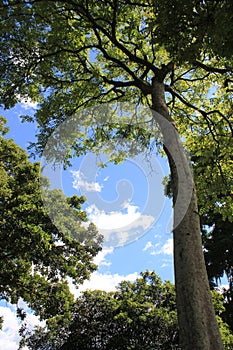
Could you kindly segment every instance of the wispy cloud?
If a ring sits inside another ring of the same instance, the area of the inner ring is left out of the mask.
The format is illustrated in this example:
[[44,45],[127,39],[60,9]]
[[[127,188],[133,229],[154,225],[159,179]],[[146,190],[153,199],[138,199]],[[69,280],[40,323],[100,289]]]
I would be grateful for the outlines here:
[[169,255],[173,255],[173,238],[169,238],[166,242],[162,247],[160,250],[156,251],[153,251],[149,254],[154,255],[162,255],[160,254]]
[[162,250],[162,254],[169,255],[173,255],[173,238],[169,238],[171,239],[168,239],[166,243],[163,245]]
[[146,251],[153,246],[151,241],[149,241],[149,243],[148,241],[143,249],[143,251]]
[[160,267],[163,268],[167,267],[171,268],[169,267],[173,266],[173,258],[172,256],[167,258],[162,259],[162,263]]
[[103,186],[97,182],[89,181],[88,182],[85,178],[85,175],[80,171],[79,170],[77,171],[72,170],[71,172],[73,176],[73,180],[74,179],[72,183],[73,187],[74,188],[78,190],[82,189],[88,192],[101,192]]
[[161,268],[164,268],[169,266],[169,264],[167,263],[163,263],[161,266]]

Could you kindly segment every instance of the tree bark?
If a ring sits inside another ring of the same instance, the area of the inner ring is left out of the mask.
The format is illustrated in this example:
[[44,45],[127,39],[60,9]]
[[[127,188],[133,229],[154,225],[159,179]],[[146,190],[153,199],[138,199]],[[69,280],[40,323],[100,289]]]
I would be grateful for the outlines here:
[[165,93],[163,80],[164,76],[160,76],[153,78],[152,101],[152,110],[155,111],[154,115],[163,135],[164,149],[168,157],[171,174],[173,194],[174,216],[173,230],[174,242],[174,262],[176,293],[180,345],[182,350],[224,350],[212,302],[202,247],[200,231],[200,223],[198,211],[196,192],[189,161],[186,156],[181,140],[168,110],[165,100]]

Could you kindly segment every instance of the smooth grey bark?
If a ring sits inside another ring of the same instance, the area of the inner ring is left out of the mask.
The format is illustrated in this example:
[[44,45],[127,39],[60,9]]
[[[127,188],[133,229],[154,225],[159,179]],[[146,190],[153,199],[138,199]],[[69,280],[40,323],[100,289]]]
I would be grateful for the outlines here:
[[[200,221],[198,211],[196,192],[189,163],[184,150],[181,140],[168,110],[165,100],[164,80],[165,76],[161,69],[161,74],[153,79],[152,104],[152,110],[160,114],[163,118],[154,116],[159,125],[163,136],[164,148],[169,160],[171,174],[173,193],[174,215],[174,228],[173,232],[174,240],[174,264],[177,306],[180,344],[182,350],[224,350],[212,302],[202,247],[200,231]],[[174,126],[168,128],[168,122]],[[187,193],[192,194],[187,197]]]

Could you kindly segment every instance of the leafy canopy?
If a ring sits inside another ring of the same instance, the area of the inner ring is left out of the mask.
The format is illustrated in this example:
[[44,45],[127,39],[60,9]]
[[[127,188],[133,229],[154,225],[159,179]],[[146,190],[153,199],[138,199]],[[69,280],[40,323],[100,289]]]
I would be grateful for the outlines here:
[[233,48],[233,41],[232,36],[233,24],[233,5],[231,0],[208,0],[204,1],[190,0],[175,0],[171,2],[168,0],[162,1],[154,0],[155,24],[155,28],[156,38],[160,45],[164,45],[168,51],[172,54],[172,57],[180,62],[197,60],[202,58],[203,50],[212,56],[224,57],[232,60]]
[[[68,314],[74,301],[73,296],[70,292],[68,284],[68,277],[77,285],[83,282],[96,267],[92,260],[100,249],[101,237],[92,223],[85,229],[81,223],[87,221],[86,214],[80,208],[85,198],[75,196],[67,199],[67,207],[72,209],[77,223],[71,228],[76,231],[76,236],[72,235],[68,220],[63,216],[63,231],[58,231],[47,215],[42,202],[40,193],[39,174],[40,167],[39,163],[30,163],[26,152],[16,145],[12,139],[8,139],[3,136],[7,131],[4,125],[5,119],[1,117],[0,124],[0,211],[1,215],[0,226],[0,259],[1,263],[0,280],[0,298],[16,303],[20,297],[24,299],[32,309],[43,318],[47,318],[57,315]],[[62,192],[54,189],[51,193],[51,200],[64,201]],[[61,215],[65,215],[65,211],[61,211]]]
[[[152,105],[151,96],[153,89],[152,78],[160,74],[159,69],[172,61],[173,71],[165,78],[166,102],[187,148],[196,164],[195,173],[200,205],[202,213],[212,208],[226,219],[232,220],[232,138],[233,134],[232,119],[232,79],[233,63],[229,32],[232,25],[231,16],[232,1],[174,1],[171,7],[169,1],[126,1],[122,0],[94,1],[40,1],[11,0],[1,3],[1,60],[0,64],[1,90],[1,103],[7,107],[12,107],[22,97],[39,101],[39,108],[34,117],[40,125],[36,150],[41,153],[51,133],[60,123],[76,113],[80,108],[111,101],[127,101]],[[219,26],[224,39],[224,46],[219,38]],[[97,142],[102,143],[103,139],[96,137]],[[77,153],[82,146],[76,145]],[[28,121],[32,117],[23,116]]]
[[[115,292],[107,292],[98,290],[92,291],[86,291],[77,299],[70,324],[65,327],[48,331],[42,328],[38,328],[33,334],[27,333],[24,334],[26,342],[30,349],[37,350],[71,350],[80,349],[85,350],[92,349],[115,350],[122,349],[126,350],[141,349],[150,350],[154,349],[171,350],[179,347],[178,342],[178,330],[175,297],[175,290],[174,285],[167,281],[163,282],[154,272],[145,271],[135,282],[124,281],[120,283]],[[222,302],[222,295],[215,292],[212,293],[216,312],[226,350],[232,346],[233,342],[233,335],[230,333],[228,325],[222,321],[220,317],[224,310]]]

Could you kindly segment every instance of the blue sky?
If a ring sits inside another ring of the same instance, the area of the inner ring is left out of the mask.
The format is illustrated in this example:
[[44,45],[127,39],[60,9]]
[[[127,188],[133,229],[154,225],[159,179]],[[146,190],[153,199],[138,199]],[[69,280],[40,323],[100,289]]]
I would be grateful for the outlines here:
[[[170,280],[174,283],[173,270],[173,239],[169,228],[172,218],[171,202],[164,195],[163,190],[162,179],[168,172],[167,160],[155,154],[151,155],[150,163],[141,156],[127,160],[119,165],[109,164],[104,168],[98,168],[96,156],[92,154],[73,160],[72,167],[61,173],[60,186],[67,195],[82,194],[88,198],[85,207],[90,220],[94,222],[106,238],[102,252],[94,260],[100,267],[91,277],[90,281],[86,281],[80,289],[100,289],[111,290],[123,279],[135,279],[141,271],[148,269],[153,270],[164,280]],[[31,102],[23,101],[14,108],[8,111],[1,110],[0,114],[7,118],[10,129],[9,137],[14,139],[21,147],[26,148],[29,142],[35,140],[36,125],[20,122],[19,115],[24,114],[33,114],[36,106]],[[18,322],[15,316],[15,307],[1,301],[0,308],[0,313],[6,317],[3,329],[0,333],[0,348],[7,350],[16,350],[18,338],[17,334]],[[29,322],[35,323],[36,318],[30,313]],[[54,178],[49,178],[52,183]]]

